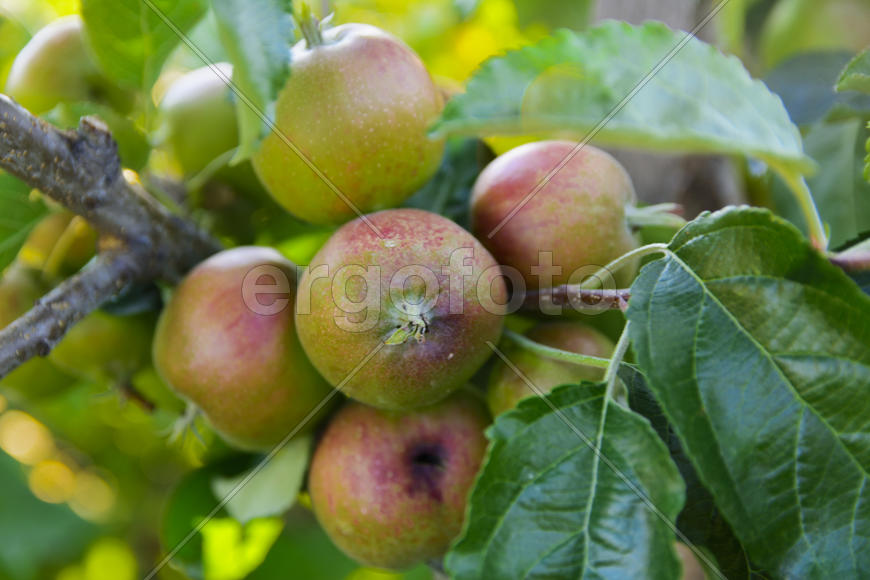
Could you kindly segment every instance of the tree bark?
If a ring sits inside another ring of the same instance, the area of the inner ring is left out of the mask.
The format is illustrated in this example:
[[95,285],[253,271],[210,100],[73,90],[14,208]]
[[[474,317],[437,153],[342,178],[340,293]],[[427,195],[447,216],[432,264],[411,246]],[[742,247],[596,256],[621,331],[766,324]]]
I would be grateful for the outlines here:
[[103,123],[96,118],[83,118],[77,131],[62,131],[34,116],[4,95],[0,95],[0,167],[59,204],[86,219],[101,234],[98,257],[79,273],[65,281],[38,302],[32,310],[0,332],[0,379],[33,356],[45,356],[72,324],[138,282],[157,280],[176,282],[193,266],[220,249],[219,244],[188,221],[172,214],[141,189],[129,183],[123,173],[116,143]]

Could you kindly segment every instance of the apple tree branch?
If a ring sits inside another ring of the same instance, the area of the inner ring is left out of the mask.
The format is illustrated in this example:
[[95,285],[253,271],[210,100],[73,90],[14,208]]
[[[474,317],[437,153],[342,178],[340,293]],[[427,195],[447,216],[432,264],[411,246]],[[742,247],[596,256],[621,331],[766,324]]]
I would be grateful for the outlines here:
[[124,177],[116,144],[108,130],[98,119],[84,117],[76,131],[63,131],[34,116],[4,95],[0,95],[0,168],[40,191],[47,197],[87,220],[100,234],[99,255],[76,275],[66,280],[37,302],[29,312],[0,332],[0,378],[32,357],[46,355],[70,326],[107,301],[139,282],[153,280],[177,281],[193,266],[220,249],[219,244],[188,221],[172,214],[140,188],[131,185]]

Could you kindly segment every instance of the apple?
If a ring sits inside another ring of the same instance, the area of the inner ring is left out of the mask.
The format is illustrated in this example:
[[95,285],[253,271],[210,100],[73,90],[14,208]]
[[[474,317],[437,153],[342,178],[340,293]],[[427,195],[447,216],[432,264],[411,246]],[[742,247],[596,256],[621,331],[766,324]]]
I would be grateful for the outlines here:
[[74,376],[104,384],[111,384],[126,381],[149,364],[151,344],[155,322],[153,313],[143,313],[127,316],[119,316],[97,309],[70,328],[66,334],[47,356],[58,367]]
[[[471,200],[472,230],[501,264],[518,270],[528,289],[535,289],[582,281],[584,277],[639,245],[626,223],[625,206],[635,203],[635,192],[630,178],[619,162],[605,152],[588,145],[583,147],[548,181],[534,195],[530,196],[549,173],[572,154],[577,144],[569,141],[542,141],[519,146],[498,157],[484,169],[474,185]],[[616,285],[626,287],[636,272],[636,266],[624,268],[614,276]]]
[[52,22],[36,33],[15,58],[7,79],[5,92],[25,108],[36,114],[43,113],[62,103],[86,101],[108,104],[123,112],[129,109],[132,102],[130,94],[117,86],[101,72],[86,45],[82,20],[77,16],[69,16]]
[[52,212],[40,220],[29,234],[18,255],[18,260],[29,267],[42,270],[46,275],[64,277],[76,272],[92,258],[96,251],[97,236],[95,231],[84,219],[66,211]]
[[[252,157],[254,167],[265,187],[282,206],[301,219],[318,224],[341,224],[356,216],[356,211],[364,213],[397,206],[425,183],[437,170],[443,154],[444,142],[427,137],[427,129],[443,107],[442,96],[418,56],[397,38],[375,27],[361,24],[346,24],[323,31],[321,40],[302,40],[292,48],[291,73],[276,102],[275,121],[278,132],[272,131]],[[325,176],[343,195],[338,195],[317,173]]]
[[[0,329],[4,328],[26,313],[49,288],[43,281],[40,272],[16,262],[7,269],[0,280]],[[59,369],[45,358],[33,358],[18,367],[0,381],[0,388],[12,390],[27,398],[56,394],[72,384],[74,379]]]
[[208,66],[191,71],[175,80],[166,91],[160,103],[163,137],[168,147],[180,165],[185,176],[192,176],[199,173],[218,157],[237,147],[239,139],[234,97],[231,90],[225,83],[221,75],[227,78],[232,78],[232,66],[228,63],[216,63],[217,72]]
[[293,319],[293,302],[296,291],[295,266],[270,247],[239,247],[218,253],[195,267],[179,285],[160,317],[153,345],[154,366],[165,381],[181,396],[198,406],[214,427],[228,442],[243,449],[267,450],[300,425],[307,431],[317,422],[308,416],[330,393],[330,388],[308,361],[299,343]]
[[682,565],[683,570],[681,580],[706,580],[707,576],[704,567],[698,559],[694,552],[687,545],[680,542],[675,542],[675,548]]
[[[518,345],[511,345],[503,348],[502,352],[521,373],[538,389],[545,394],[557,386],[565,384],[575,384],[584,380],[599,381],[604,377],[604,369],[545,358]],[[571,352],[604,358],[608,358],[613,353],[614,343],[598,331],[581,323],[572,321],[561,321],[540,324],[526,333],[527,338],[544,345]],[[512,409],[522,398],[539,395],[511,368],[500,359],[492,368],[488,382],[487,399],[490,410],[494,416]]]
[[366,565],[390,569],[404,569],[418,563],[443,556],[451,542],[461,531],[468,496],[487,447],[484,431],[490,420],[483,403],[471,393],[461,390],[435,405],[410,412],[386,411],[351,402],[341,409],[329,423],[314,453],[308,483],[313,509],[321,525],[335,544],[350,557]]
[[313,364],[328,381],[354,399],[379,408],[402,410],[433,404],[466,383],[492,353],[488,342],[496,343],[501,336],[507,291],[497,263],[481,244],[459,225],[439,215],[417,209],[395,209],[375,213],[345,224],[322,246],[301,278],[296,318],[300,341]]

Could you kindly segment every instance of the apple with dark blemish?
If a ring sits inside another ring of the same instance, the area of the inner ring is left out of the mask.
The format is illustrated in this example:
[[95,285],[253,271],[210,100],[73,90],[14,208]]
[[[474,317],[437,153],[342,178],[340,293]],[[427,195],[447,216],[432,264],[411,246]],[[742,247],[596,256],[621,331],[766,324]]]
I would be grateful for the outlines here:
[[461,529],[469,492],[481,464],[487,445],[484,430],[491,421],[483,403],[475,394],[463,389],[435,405],[411,412],[384,411],[350,401],[329,423],[313,457],[309,479],[309,487],[314,511],[320,523],[335,544],[351,557],[364,564],[389,569],[403,569],[428,560],[440,558]]
[[[575,152],[577,144],[569,141],[542,141],[522,145],[498,157],[484,169],[474,185],[471,201],[472,230],[500,263],[517,269],[531,289],[581,282],[584,277],[638,246],[626,220],[625,206],[635,204],[635,193],[631,179],[620,163],[607,153],[587,144]],[[615,275],[617,285],[624,288],[636,273],[636,267],[625,267]],[[559,171],[547,180],[548,175],[557,167]],[[576,271],[579,278],[570,279]]]
[[310,430],[317,422],[308,415],[330,394],[330,388],[308,361],[299,343],[293,321],[293,301],[296,289],[295,266],[274,250],[261,247],[239,247],[216,254],[193,269],[177,288],[160,317],[153,345],[154,365],[162,377],[177,393],[198,406],[218,432],[231,443],[243,449],[265,450],[279,442],[294,429]]
[[[399,39],[376,27],[360,24],[345,24],[320,32],[316,26],[301,27],[307,37],[292,48],[290,75],[275,105],[275,131],[270,132],[252,158],[255,170],[271,195],[291,213],[304,220],[319,224],[341,224],[357,216],[354,208],[365,213],[397,206],[432,177],[439,165],[444,151],[444,141],[428,138],[428,125],[436,119],[443,105],[442,96],[419,57]],[[324,176],[341,192],[340,196],[324,181]]]
[[469,232],[442,216],[417,209],[400,209],[378,212],[353,221],[340,228],[317,253],[300,281],[296,320],[300,341],[313,364],[331,384],[358,401],[380,408],[402,410],[433,404],[466,383],[492,353],[487,342],[497,343],[502,331],[507,291],[500,269],[490,254]]

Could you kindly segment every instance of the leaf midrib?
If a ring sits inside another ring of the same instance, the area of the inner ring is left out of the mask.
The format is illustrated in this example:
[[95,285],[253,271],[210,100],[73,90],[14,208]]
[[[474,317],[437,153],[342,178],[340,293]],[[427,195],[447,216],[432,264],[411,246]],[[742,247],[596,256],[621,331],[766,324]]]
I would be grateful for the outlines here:
[[[672,252],[670,256],[674,260],[698,283],[705,295],[725,313],[739,331],[747,337],[757,348],[775,369],[777,373],[792,392],[796,400],[807,410],[817,417],[833,436],[837,444],[857,467],[866,480],[870,474],[858,461],[841,439],[837,430],[805,400],[792,383],[771,353],[759,343],[756,339],[725,306],[706,286],[703,279],[696,275],[689,265],[680,258],[676,253]],[[697,384],[697,376],[694,380]]]

